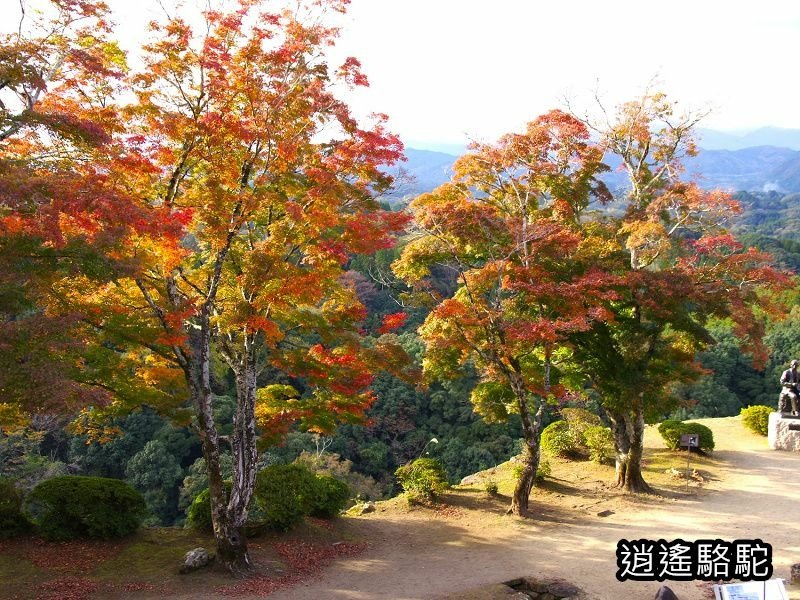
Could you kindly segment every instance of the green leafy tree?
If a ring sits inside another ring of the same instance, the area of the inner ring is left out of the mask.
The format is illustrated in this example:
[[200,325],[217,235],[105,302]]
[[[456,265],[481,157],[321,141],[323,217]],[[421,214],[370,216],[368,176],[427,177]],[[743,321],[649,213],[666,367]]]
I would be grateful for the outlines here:
[[91,439],[86,435],[77,435],[71,440],[70,461],[79,466],[82,473],[95,476],[124,479],[127,464],[165,425],[164,419],[150,409],[144,408],[112,422],[109,427],[114,432],[108,439],[101,441]]
[[135,455],[128,461],[126,469],[126,480],[141,493],[148,508],[159,524],[166,525],[172,524],[178,514],[178,485],[183,476],[183,472],[178,461],[161,440],[151,440]]

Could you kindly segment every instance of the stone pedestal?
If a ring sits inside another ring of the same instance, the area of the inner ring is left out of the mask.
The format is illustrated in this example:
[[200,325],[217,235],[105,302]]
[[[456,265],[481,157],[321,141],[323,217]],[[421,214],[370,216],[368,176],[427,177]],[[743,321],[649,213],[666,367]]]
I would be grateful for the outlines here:
[[768,441],[770,449],[800,452],[800,420],[796,417],[786,417],[777,412],[774,412],[769,415],[768,428]]

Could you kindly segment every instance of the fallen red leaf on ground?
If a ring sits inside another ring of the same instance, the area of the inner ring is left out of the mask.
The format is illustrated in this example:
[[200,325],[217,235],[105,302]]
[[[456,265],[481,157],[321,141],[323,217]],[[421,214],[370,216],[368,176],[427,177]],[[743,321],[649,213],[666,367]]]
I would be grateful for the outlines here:
[[275,577],[259,575],[237,584],[218,588],[216,592],[224,596],[267,595],[280,588],[295,585],[304,579],[316,575],[326,566],[335,559],[342,556],[352,556],[362,553],[367,547],[366,543],[337,542],[333,544],[316,544],[300,541],[289,541],[275,544],[277,552],[293,572],[288,574]]

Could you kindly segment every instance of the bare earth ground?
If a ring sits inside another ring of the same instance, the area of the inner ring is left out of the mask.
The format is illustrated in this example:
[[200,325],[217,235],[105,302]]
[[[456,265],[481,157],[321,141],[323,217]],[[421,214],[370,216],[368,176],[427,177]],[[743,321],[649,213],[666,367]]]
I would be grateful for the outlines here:
[[[711,459],[703,460],[699,470],[712,479],[684,494],[682,485],[673,485],[671,490],[647,475],[668,497],[629,498],[605,487],[602,481],[580,480],[597,475],[587,463],[572,463],[579,468],[561,476],[562,480],[532,495],[534,518],[525,520],[502,516],[503,502],[494,513],[472,516],[468,506],[433,513],[418,509],[406,515],[390,509],[360,517],[355,529],[371,542],[368,550],[359,557],[339,561],[319,578],[270,596],[276,600],[359,599],[413,599],[463,595],[473,588],[522,576],[567,579],[598,599],[652,599],[661,584],[654,582],[617,582],[615,550],[618,539],[721,539],[760,538],[773,546],[774,577],[789,579],[789,567],[800,559],[800,455],[768,450],[766,438],[748,432],[736,417],[701,421],[713,428],[717,447]],[[667,582],[682,600],[711,597],[708,585],[695,582]],[[648,427],[647,446],[658,447],[662,443],[655,428]],[[685,466],[685,459],[673,454],[676,466]],[[596,513],[609,509],[615,514],[600,518]],[[800,590],[790,590],[791,598],[800,598]],[[560,471],[554,467],[553,474],[559,478]]]
[[[253,539],[250,550],[261,572],[254,580],[236,580],[212,570],[181,577],[176,572],[183,552],[199,545],[213,547],[210,539],[192,531],[147,529],[124,541],[47,543],[34,538],[0,543],[0,599],[84,600],[130,598],[144,600],[171,598],[200,600],[230,596],[251,599],[268,597],[275,600],[489,599],[485,586],[520,577],[567,580],[588,592],[588,598],[605,600],[652,599],[660,584],[656,582],[617,582],[615,549],[619,539],[761,539],[773,546],[774,577],[789,578],[789,567],[800,560],[800,454],[769,451],[766,438],[748,432],[736,417],[700,421],[713,428],[718,449],[708,457],[692,457],[692,465],[704,478],[686,487],[684,482],[664,473],[667,468],[686,469],[686,455],[666,450],[654,426],[646,431],[645,479],[659,491],[659,496],[628,496],[610,488],[613,467],[551,459],[552,476],[531,495],[532,518],[522,519],[505,515],[513,485],[510,464],[476,476],[474,484],[456,487],[440,505],[410,508],[402,497],[378,504],[378,512],[326,522],[312,520],[295,532]],[[713,598],[709,585],[697,582],[667,582],[682,600]],[[487,478],[499,483],[500,496],[490,497],[484,490]],[[792,599],[800,599],[800,589],[789,589]]]

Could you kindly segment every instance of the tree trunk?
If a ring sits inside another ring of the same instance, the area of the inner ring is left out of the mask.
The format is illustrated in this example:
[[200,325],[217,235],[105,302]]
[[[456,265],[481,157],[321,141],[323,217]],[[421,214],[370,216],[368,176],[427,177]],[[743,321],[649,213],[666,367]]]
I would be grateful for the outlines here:
[[544,404],[540,403],[532,422],[528,410],[528,404],[527,391],[520,375],[512,372],[511,378],[511,386],[516,397],[521,418],[525,447],[523,467],[514,491],[511,505],[508,512],[518,516],[527,516],[529,508],[529,496],[536,479],[540,457],[540,438],[542,422],[544,411]]
[[512,498],[512,503],[508,512],[518,516],[527,516],[529,508],[529,496],[535,481],[539,460],[539,456],[538,443],[536,448],[532,448],[527,437],[523,467],[516,484]]
[[228,513],[233,524],[239,528],[243,528],[247,522],[248,508],[254,492],[257,470],[258,451],[257,446],[255,414],[256,384],[256,372],[252,354],[248,350],[244,360],[236,370],[237,408],[234,419],[234,427],[231,439],[233,459],[233,479],[230,499],[228,505]]
[[608,411],[614,437],[616,456],[615,486],[631,493],[651,493],[652,489],[644,480],[642,475],[641,464],[643,453],[644,419],[643,411],[638,406],[627,412],[616,412]]
[[210,331],[209,320],[204,309],[199,320],[199,327],[192,336],[191,374],[189,384],[197,419],[197,428],[201,441],[203,457],[206,461],[209,486],[209,496],[213,529],[217,550],[216,558],[219,565],[232,572],[241,572],[249,570],[252,566],[241,524],[230,511],[228,494],[225,489],[220,466],[220,439],[213,414],[212,395],[210,381]]

